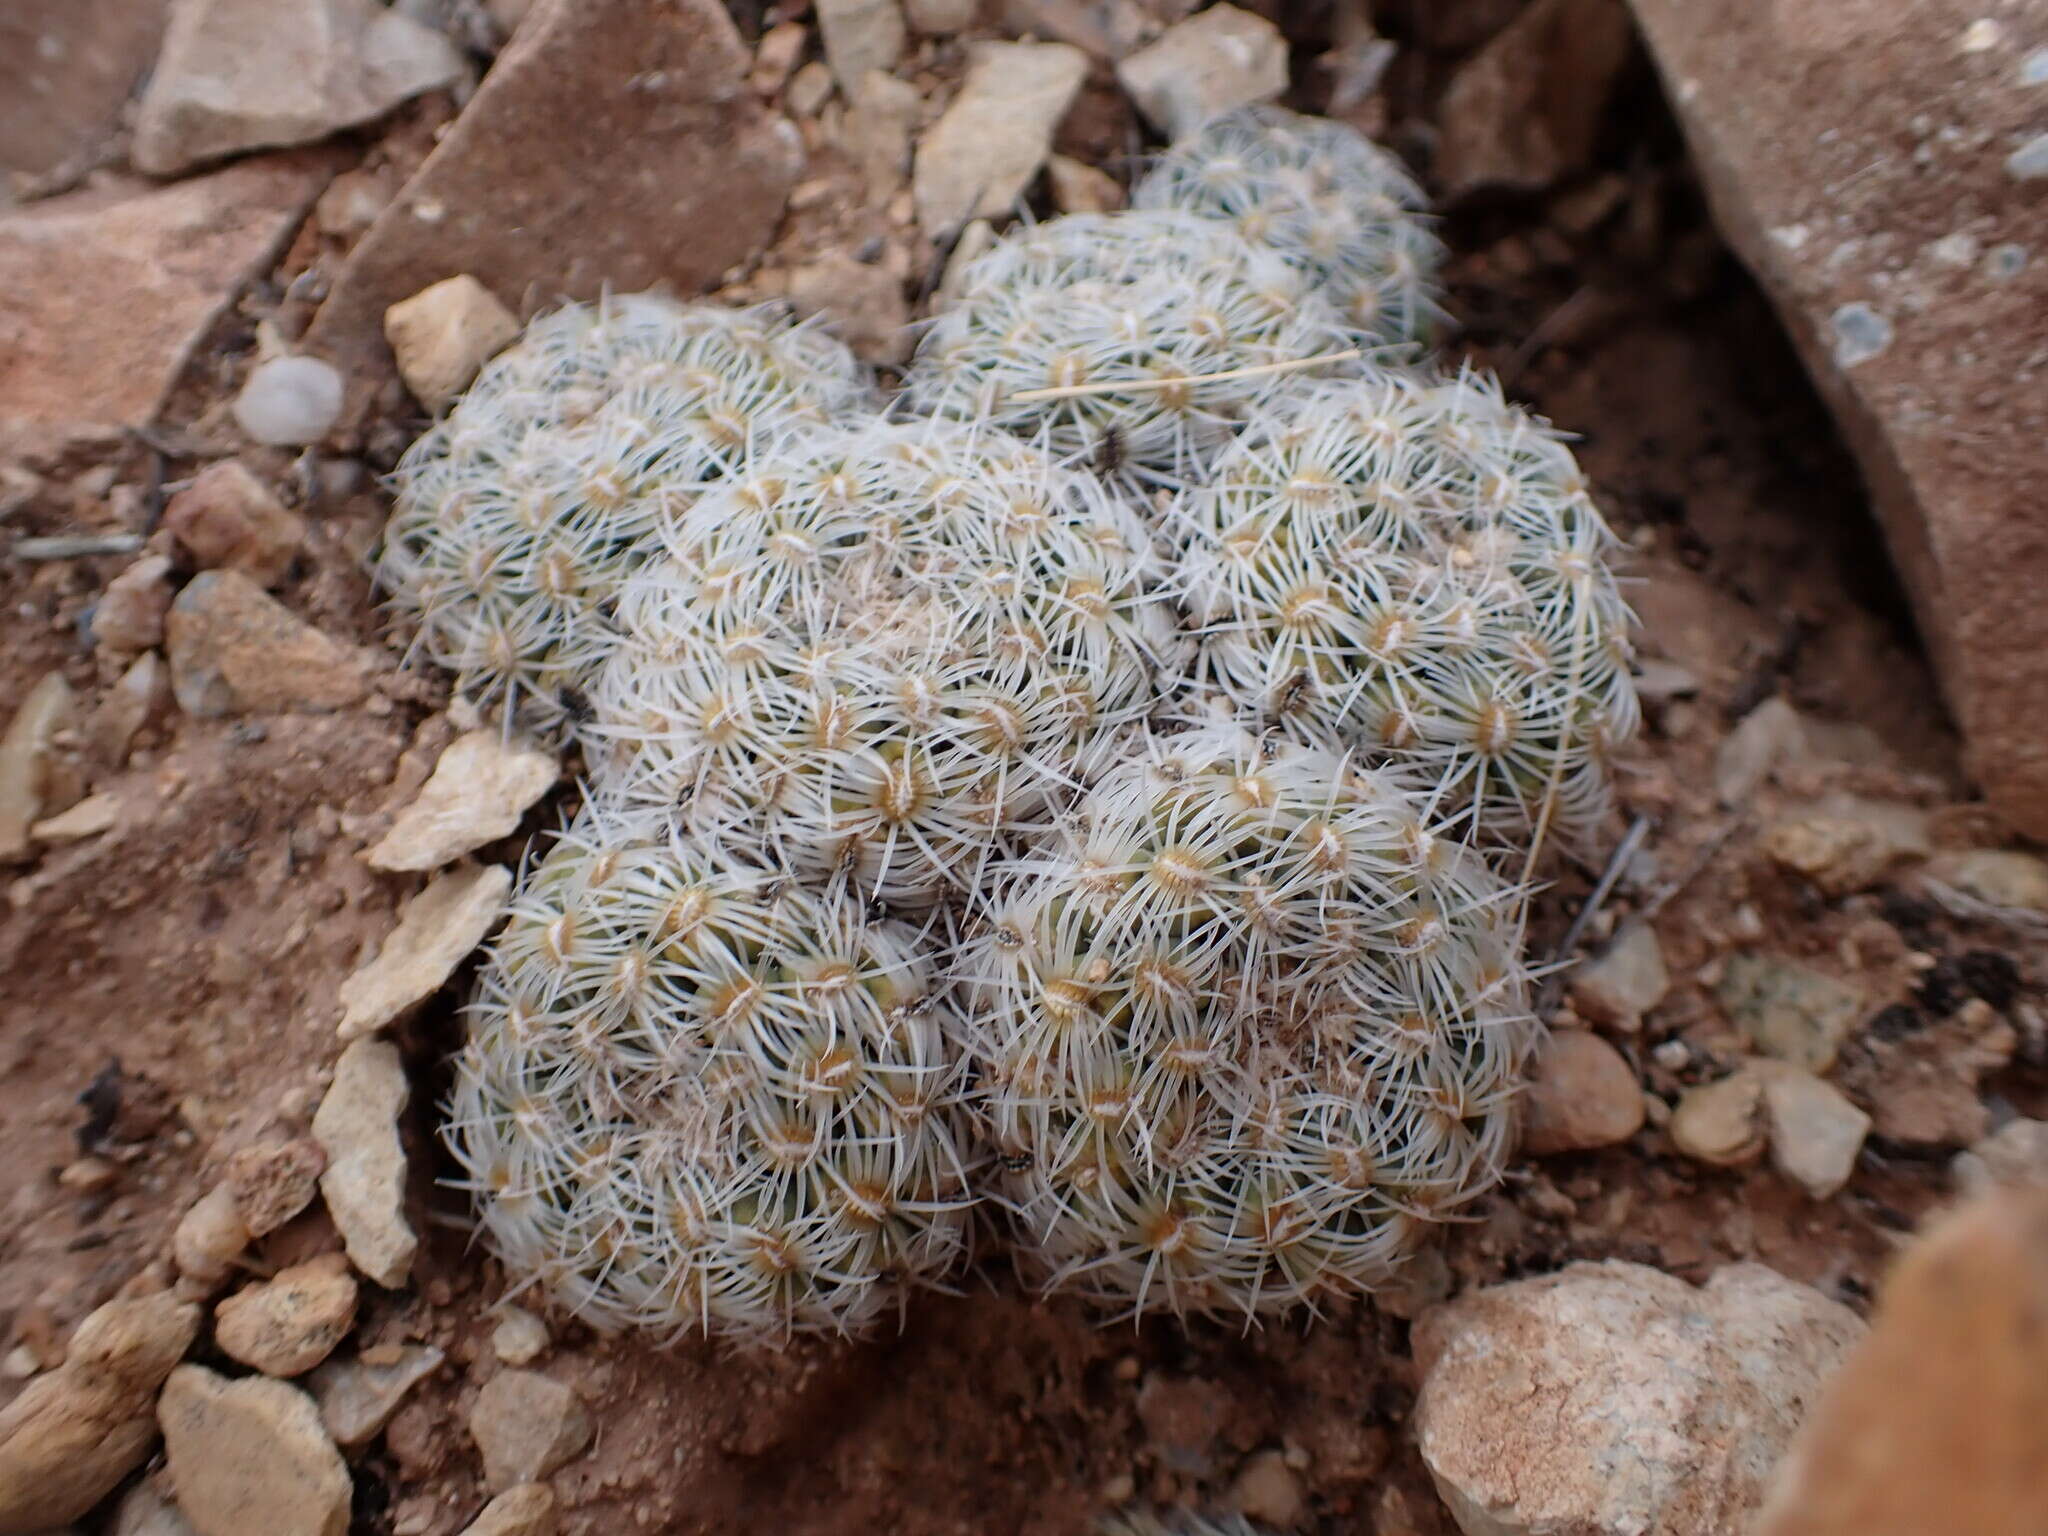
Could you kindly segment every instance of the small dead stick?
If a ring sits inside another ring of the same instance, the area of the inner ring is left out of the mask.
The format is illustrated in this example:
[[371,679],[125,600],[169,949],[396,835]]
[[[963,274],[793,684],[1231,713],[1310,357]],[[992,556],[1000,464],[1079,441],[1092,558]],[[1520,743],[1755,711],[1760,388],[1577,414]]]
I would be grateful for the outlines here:
[[1593,890],[1572,920],[1553,955],[1549,972],[1539,992],[1538,1013],[1546,1018],[1554,1007],[1572,954],[1589,923],[1601,908],[1624,872],[1628,863],[1649,832],[1651,823],[1647,817],[1638,815],[1614,850]]
[[1246,367],[1213,374],[1191,375],[1139,380],[1114,380],[1080,385],[1040,388],[1013,393],[1005,397],[1005,403],[1021,403],[1099,395],[1149,391],[1287,373],[1355,359],[1363,355],[1361,349],[1353,348],[1310,357]]

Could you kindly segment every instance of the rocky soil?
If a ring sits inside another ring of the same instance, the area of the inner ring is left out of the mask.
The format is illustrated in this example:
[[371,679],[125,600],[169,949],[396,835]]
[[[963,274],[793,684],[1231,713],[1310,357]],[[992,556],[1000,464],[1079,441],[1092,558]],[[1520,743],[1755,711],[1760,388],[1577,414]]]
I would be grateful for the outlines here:
[[[1986,1532],[2048,1527],[2040,1484],[2048,1219],[2021,1195],[1953,1217],[1906,1263],[1859,1348],[1893,1258],[1939,1209],[2048,1178],[2048,869],[1971,777],[1843,437],[1766,296],[1724,245],[1650,56],[1620,0],[1276,1],[1239,10],[1158,0],[706,0],[316,0],[289,34],[259,0],[33,0],[0,22],[0,1430],[0,1533],[840,1532],[1077,1534],[1128,1502],[1241,1512],[1274,1529],[1381,1536],[1728,1531],[1902,1532],[1931,1508]],[[574,766],[504,741],[404,654],[362,572],[388,505],[378,477],[514,321],[559,298],[654,284],[819,312],[873,362],[897,364],[952,261],[1017,214],[1118,206],[1142,151],[1191,113],[1272,95],[1355,122],[1411,159],[1445,208],[1453,350],[1568,430],[1630,555],[1648,725],[1624,764],[1608,862],[1560,867],[1538,910],[1552,1024],[1510,1179],[1394,1297],[1247,1334],[1205,1323],[1101,1329],[1079,1306],[1030,1296],[997,1253],[882,1338],[755,1355],[593,1336],[475,1251],[434,1136],[464,975],[527,849],[573,795]],[[2048,83],[2041,36],[2011,19],[1926,63]],[[1860,1444],[1927,1499],[1848,1499]],[[1972,260],[2024,242],[1983,208]],[[1679,23],[1644,3],[1668,82]],[[1937,628],[1943,652],[1975,645],[1976,621]]]

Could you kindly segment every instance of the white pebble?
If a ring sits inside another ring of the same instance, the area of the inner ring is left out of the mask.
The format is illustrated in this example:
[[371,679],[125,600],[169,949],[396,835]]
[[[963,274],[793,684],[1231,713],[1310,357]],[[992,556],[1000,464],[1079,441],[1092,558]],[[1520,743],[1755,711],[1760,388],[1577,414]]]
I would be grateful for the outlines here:
[[2048,178],[2048,132],[2034,137],[2006,158],[2005,167],[2008,174],[2016,180],[2030,180]]
[[1889,321],[1866,304],[1852,303],[1837,308],[1832,318],[1835,335],[1834,360],[1839,367],[1849,368],[1877,357],[1889,347],[1893,334]]
[[2028,253],[2024,247],[2016,243],[2006,242],[1993,247],[1986,255],[1986,267],[1989,275],[1995,279],[2006,279],[2017,275],[2027,265]]
[[2019,73],[2020,84],[2030,86],[2048,83],[2048,46],[2030,52],[2021,62]]
[[258,365],[250,374],[232,409],[236,420],[246,434],[258,443],[275,446],[311,444],[323,437],[339,415],[343,400],[343,382],[338,372],[328,364],[310,357],[278,357]]

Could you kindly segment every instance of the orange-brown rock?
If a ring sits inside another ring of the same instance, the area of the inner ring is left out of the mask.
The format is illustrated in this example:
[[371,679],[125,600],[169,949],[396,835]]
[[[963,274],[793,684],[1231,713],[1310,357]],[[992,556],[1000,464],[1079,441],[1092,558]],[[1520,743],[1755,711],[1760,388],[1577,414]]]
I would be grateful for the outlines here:
[[1824,1390],[1817,1408],[1780,1467],[1755,1536],[2007,1536],[2048,1530],[2048,1189],[2000,1190],[1945,1218],[1904,1256],[1884,1288],[1871,1331]]

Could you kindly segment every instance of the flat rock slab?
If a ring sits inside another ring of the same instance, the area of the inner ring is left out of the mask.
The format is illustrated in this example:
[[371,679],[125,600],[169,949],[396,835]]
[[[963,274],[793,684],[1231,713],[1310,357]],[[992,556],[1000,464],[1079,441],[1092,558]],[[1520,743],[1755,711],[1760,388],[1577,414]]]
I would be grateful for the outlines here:
[[438,868],[490,841],[512,834],[529,808],[556,782],[560,767],[554,754],[520,740],[508,740],[500,729],[488,727],[467,732],[446,749],[416,799],[398,815],[388,833],[364,857],[373,868],[389,871],[424,871]]
[[155,58],[169,0],[11,0],[0,12],[0,172],[45,173],[92,152],[115,132],[122,105]]
[[2027,835],[2048,836],[2048,738],[2037,726],[2048,706],[2048,606],[2039,601],[2039,573],[2048,566],[2048,513],[2033,489],[2048,424],[2048,356],[2043,355],[2041,316],[2048,311],[2048,196],[2009,161],[2043,129],[2044,86],[2027,82],[2027,58],[2045,39],[2022,15],[1963,0],[1892,6],[1842,0],[1631,0],[1692,147],[1721,229],[1770,294],[1854,450],[1966,741],[1971,770],[2001,813]]
[[360,404],[367,382],[394,367],[381,327],[386,308],[441,280],[467,272],[522,315],[558,302],[666,285],[686,294],[704,289],[769,239],[804,160],[794,127],[760,107],[744,85],[750,58],[724,8],[712,0],[539,0],[435,151],[359,242],[309,333],[308,347],[354,374]]
[[451,870],[440,876],[407,903],[398,925],[374,957],[350,975],[338,990],[344,1013],[337,1033],[350,1041],[378,1030],[401,1017],[441,988],[457,968],[482,942],[501,917],[513,882],[510,870],[502,865],[472,865]]
[[172,1372],[157,1407],[178,1506],[200,1536],[341,1536],[349,1524],[351,1484],[343,1459],[325,1433],[313,1401],[298,1389],[263,1377],[229,1381],[204,1367],[183,1365]]
[[334,162],[321,151],[308,151],[250,161],[156,191],[93,191],[58,197],[0,216],[0,457],[46,458],[78,439],[103,439],[152,420],[197,343],[246,281],[269,268],[322,189]]

